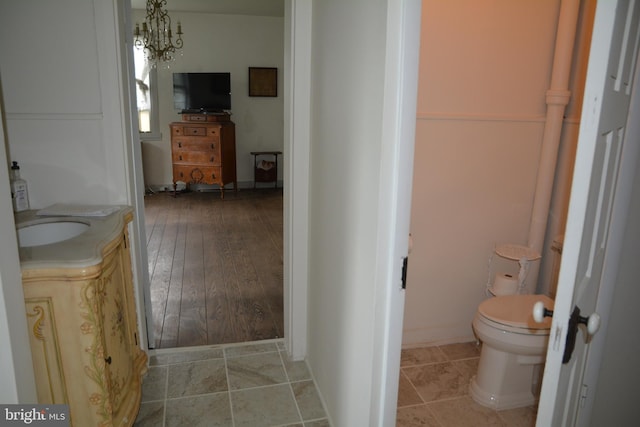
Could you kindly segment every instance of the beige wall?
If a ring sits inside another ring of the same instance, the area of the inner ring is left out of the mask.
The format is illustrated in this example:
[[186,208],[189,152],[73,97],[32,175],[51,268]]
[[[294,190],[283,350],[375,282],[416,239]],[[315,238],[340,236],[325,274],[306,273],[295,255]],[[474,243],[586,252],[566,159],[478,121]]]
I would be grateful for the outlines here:
[[[545,97],[550,78],[560,0],[478,2],[474,0],[441,1],[424,0],[413,195],[411,230],[414,243],[409,265],[403,344],[407,346],[428,342],[437,343],[455,342],[473,339],[471,323],[478,305],[486,296],[485,289],[489,274],[488,262],[495,244],[504,243],[527,244],[545,116]],[[569,117],[564,131],[559,166],[562,191],[556,191],[552,223],[557,233],[562,229],[578,121],[579,95],[568,108]],[[494,258],[490,274],[505,270],[517,273],[517,262],[500,262]],[[530,290],[536,290],[536,283],[529,283]],[[571,81],[580,84],[580,74]],[[551,256],[545,252],[544,263]]]
[[[161,140],[143,142],[143,164],[146,185],[154,188],[170,185],[172,181],[172,173],[169,123],[180,120],[181,116],[173,105],[172,72],[231,72],[232,110],[232,119],[236,125],[236,159],[239,185],[253,185],[253,175],[251,151],[282,151],[284,146],[283,109],[284,18],[170,11],[173,23],[180,21],[184,32],[184,46],[168,69],[158,68],[158,88]],[[248,70],[250,66],[278,68],[278,97],[248,97]],[[143,22],[144,10],[133,10],[133,22]],[[279,179],[282,179],[282,168],[279,168]]]

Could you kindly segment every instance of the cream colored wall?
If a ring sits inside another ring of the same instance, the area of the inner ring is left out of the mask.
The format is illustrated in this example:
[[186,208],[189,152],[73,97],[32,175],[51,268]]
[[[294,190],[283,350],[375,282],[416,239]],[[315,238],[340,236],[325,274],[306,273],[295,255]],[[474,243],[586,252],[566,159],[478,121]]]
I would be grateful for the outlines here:
[[[488,273],[487,262],[496,243],[526,244],[528,233],[545,115],[545,94],[549,84],[559,4],[559,0],[520,2],[505,0],[490,2],[463,0],[452,2],[425,0],[423,4],[423,19],[411,230],[414,243],[410,257],[405,312],[403,346],[427,342],[443,343],[474,339],[471,324],[477,306],[484,298]],[[518,267],[512,263],[495,266],[493,271]]]
[[[158,68],[161,141],[143,141],[143,166],[146,186],[155,187],[172,184],[172,172],[169,123],[182,119],[178,111],[173,108],[172,72],[231,72],[232,110],[232,119],[236,125],[236,158],[239,186],[243,183],[253,185],[253,158],[250,151],[283,151],[284,142],[283,113],[284,18],[235,15],[225,15],[171,11],[171,17],[174,24],[180,20],[184,33],[184,46],[169,69]],[[249,66],[278,67],[278,97],[248,97],[248,70]],[[133,10],[133,21],[140,22],[144,21],[144,11]],[[277,173],[282,180],[282,167]]]
[[2,2],[0,12],[0,63],[9,150],[7,158],[20,162],[22,176],[28,181],[31,208],[40,208],[53,203],[127,203],[126,148],[122,131],[121,95],[118,89],[119,65],[115,50],[116,27],[104,23],[114,20],[112,2],[104,2],[96,6],[91,0],[67,0],[61,5],[48,2]]

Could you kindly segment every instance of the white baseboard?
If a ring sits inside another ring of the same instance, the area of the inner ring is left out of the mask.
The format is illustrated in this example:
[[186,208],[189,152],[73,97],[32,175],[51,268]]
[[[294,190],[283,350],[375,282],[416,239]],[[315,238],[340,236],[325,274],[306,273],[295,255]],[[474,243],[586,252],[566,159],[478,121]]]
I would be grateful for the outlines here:
[[[151,184],[146,186],[147,191],[156,193],[159,192],[168,192],[173,191],[173,183],[169,184]],[[204,192],[209,191],[219,191],[219,186],[215,185],[200,184],[196,184],[190,187],[194,191],[200,191]],[[238,190],[249,189],[254,189],[254,181],[238,181]],[[256,189],[269,188],[274,188],[275,186],[273,182],[271,183],[256,183]],[[225,190],[233,189],[233,184],[226,184]],[[283,187],[283,181],[279,180],[277,185],[279,189]]]
[[439,329],[431,328],[427,328],[415,330],[405,330],[403,333],[402,347],[403,349],[427,346],[445,345],[473,341],[477,340],[470,325],[461,325],[457,327],[443,328]]

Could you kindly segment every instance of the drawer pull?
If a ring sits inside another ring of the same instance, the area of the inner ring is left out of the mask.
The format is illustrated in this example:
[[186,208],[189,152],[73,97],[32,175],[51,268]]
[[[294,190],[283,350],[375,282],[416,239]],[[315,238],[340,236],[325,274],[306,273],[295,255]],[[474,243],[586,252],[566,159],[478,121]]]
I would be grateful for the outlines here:
[[178,147],[181,148],[182,148],[182,146],[181,142],[178,142]]
[[184,160],[183,159],[182,155],[180,155],[179,158],[180,161]]
[[213,142],[211,145],[211,149],[214,149],[214,145]]
[[213,155],[210,159],[210,162],[213,163],[214,162],[214,158]]
[[212,179],[215,180],[216,178],[215,173],[212,173]]
[[112,359],[110,355],[109,358],[108,356],[105,360],[106,363],[110,365],[112,363]]
[[183,172],[180,172],[180,176],[181,178],[185,176],[184,175]]

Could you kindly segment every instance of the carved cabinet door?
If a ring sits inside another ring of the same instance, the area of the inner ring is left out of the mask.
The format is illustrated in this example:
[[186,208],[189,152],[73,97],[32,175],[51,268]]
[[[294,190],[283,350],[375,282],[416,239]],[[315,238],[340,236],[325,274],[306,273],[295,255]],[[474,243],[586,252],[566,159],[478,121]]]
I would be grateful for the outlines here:
[[133,362],[134,358],[133,352],[135,347],[131,333],[131,325],[135,323],[131,316],[129,296],[127,288],[128,278],[122,262],[124,247],[124,238],[119,246],[109,258],[106,263],[100,293],[103,299],[101,308],[104,342],[104,354],[95,356],[104,358],[105,374],[105,391],[110,403],[110,410],[114,419],[113,425],[120,425],[119,419],[122,405],[127,406],[126,400],[132,388],[134,366]]

